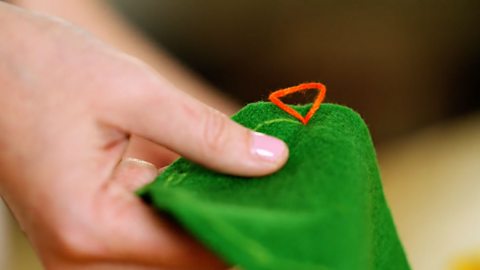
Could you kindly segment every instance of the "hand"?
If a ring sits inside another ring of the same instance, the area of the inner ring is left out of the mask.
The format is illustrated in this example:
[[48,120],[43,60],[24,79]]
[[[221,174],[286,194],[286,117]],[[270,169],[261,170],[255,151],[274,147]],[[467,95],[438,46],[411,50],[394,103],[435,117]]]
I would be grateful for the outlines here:
[[177,269],[222,269],[226,265],[179,228],[155,214],[134,195],[133,191],[157,176],[157,169],[151,164],[123,157],[132,135],[136,135],[163,146],[207,167],[221,172],[247,176],[258,176],[274,172],[286,162],[289,150],[280,140],[252,132],[231,121],[225,116],[182,93],[141,62],[114,50],[73,26],[59,20],[32,13],[0,3],[0,117],[0,191],[36,250],[47,269]]

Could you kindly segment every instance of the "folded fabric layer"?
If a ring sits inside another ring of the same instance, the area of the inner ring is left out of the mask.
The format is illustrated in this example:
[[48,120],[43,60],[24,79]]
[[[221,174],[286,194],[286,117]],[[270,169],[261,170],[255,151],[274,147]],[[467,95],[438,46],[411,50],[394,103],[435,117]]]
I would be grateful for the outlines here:
[[[227,261],[245,270],[349,270],[358,269],[399,270],[410,269],[383,194],[375,153],[367,127],[359,115],[348,108],[324,103],[306,126],[271,103],[259,102],[245,107],[233,117],[235,121],[251,129],[280,138],[288,144],[291,156],[283,169],[269,176],[254,178],[243,178],[216,173],[182,158],[173,164],[151,184],[140,190],[139,194],[161,213],[167,213],[202,242]],[[310,105],[292,106],[302,114],[308,111]]]

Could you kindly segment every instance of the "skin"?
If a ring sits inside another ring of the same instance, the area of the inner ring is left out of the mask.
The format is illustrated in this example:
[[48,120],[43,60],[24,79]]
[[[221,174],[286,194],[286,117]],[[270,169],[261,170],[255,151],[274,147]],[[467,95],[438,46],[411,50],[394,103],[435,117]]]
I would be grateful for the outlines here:
[[[111,46],[116,48],[143,61],[182,91],[212,107],[226,114],[231,114],[240,108],[238,104],[194,74],[189,70],[160,47],[151,43],[145,36],[131,25],[120,15],[104,1],[92,0],[17,0],[8,2],[24,8],[63,18],[87,30]],[[179,156],[177,154],[138,136],[132,135],[126,155],[148,161],[159,167],[163,167]]]
[[266,158],[256,154],[259,147],[257,135],[233,122],[221,113],[187,95],[146,64],[103,43],[84,31],[64,21],[0,3],[0,123],[0,192],[25,232],[47,269],[224,269],[227,265],[179,228],[151,211],[133,194],[134,190],[152,180],[157,174],[157,168],[149,163],[124,157],[133,136],[137,136],[220,172],[248,176],[258,176],[271,173],[280,168],[287,160],[288,150],[283,142],[270,137],[270,143],[282,148],[272,157]]

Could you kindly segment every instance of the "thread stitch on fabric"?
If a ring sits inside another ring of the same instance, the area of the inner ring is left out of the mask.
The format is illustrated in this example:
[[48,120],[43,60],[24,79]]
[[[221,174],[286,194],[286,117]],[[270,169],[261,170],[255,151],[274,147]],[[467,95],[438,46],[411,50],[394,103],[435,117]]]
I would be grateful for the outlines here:
[[[286,88],[278,90],[270,94],[269,100],[283,110],[299,120],[305,125],[306,125],[311,118],[319,108],[325,97],[326,93],[326,87],[320,83],[311,82],[309,83],[303,83],[296,86]],[[298,112],[294,109],[290,107],[280,100],[280,98],[293,93],[314,89],[319,92],[310,109],[304,117]]]
[[165,186],[170,186],[178,184],[187,176],[187,173],[183,173],[177,174],[178,173],[173,173],[165,180],[164,185]]
[[300,124],[298,122],[290,119],[284,118],[276,118],[278,119],[273,119],[262,122],[257,125],[253,130],[258,130],[264,126],[269,125],[274,123],[283,122],[287,122],[296,124]]

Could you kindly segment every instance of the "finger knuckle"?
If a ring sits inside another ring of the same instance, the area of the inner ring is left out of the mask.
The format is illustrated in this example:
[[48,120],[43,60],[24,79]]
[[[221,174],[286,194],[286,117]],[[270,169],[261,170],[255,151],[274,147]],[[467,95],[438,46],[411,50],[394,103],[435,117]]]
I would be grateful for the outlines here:
[[223,150],[227,140],[228,128],[228,124],[226,116],[216,111],[213,110],[209,113],[208,113],[205,119],[205,124],[203,125],[204,131],[203,131],[205,151],[208,153],[217,153]]

